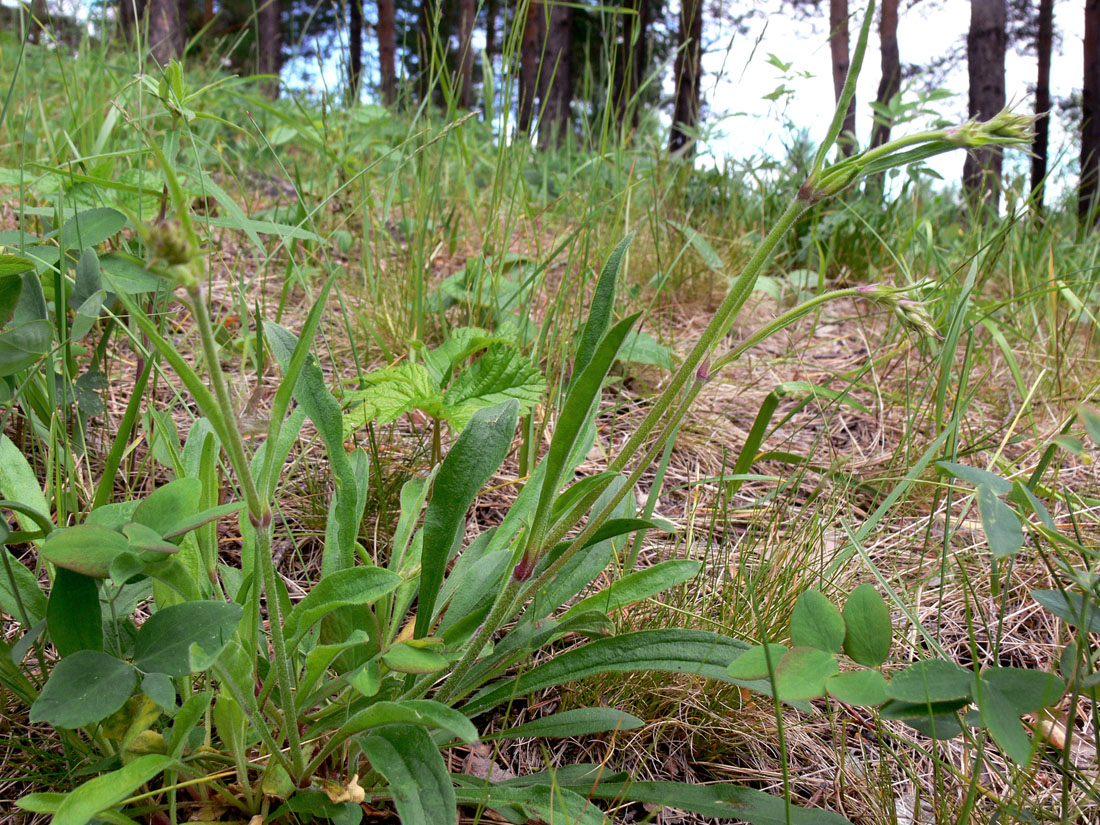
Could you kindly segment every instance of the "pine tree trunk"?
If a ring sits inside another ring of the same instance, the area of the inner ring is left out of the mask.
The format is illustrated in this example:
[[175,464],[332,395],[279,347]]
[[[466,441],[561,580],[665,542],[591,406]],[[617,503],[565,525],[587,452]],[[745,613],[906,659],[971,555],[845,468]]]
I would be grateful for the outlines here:
[[178,0],[149,0],[148,45],[152,59],[161,66],[166,65],[173,59],[177,59],[182,55],[183,35]]
[[1032,207],[1039,213],[1043,211],[1044,184],[1048,164],[1050,92],[1050,72],[1053,36],[1053,0],[1040,0],[1039,5],[1037,39],[1037,77],[1035,97],[1035,111],[1037,118],[1035,126],[1035,136],[1032,149],[1031,186]]
[[[830,46],[835,100],[839,101],[849,69],[848,0],[830,0]],[[838,144],[845,155],[852,155],[858,145],[855,136],[855,121],[856,101],[854,95],[846,113],[840,138]]]
[[526,16],[522,22],[524,27],[521,46],[517,117],[517,131],[529,134],[534,112],[535,100],[539,78],[539,70],[543,8],[541,0],[530,0]]
[[[987,120],[1005,107],[1006,0],[972,0],[970,27],[967,39],[969,86],[969,117]],[[998,210],[1002,164],[1002,150],[997,147],[975,150],[968,154],[964,165],[963,178],[964,189],[972,205],[983,204],[987,215],[995,216]]]
[[649,0],[627,0],[626,6],[634,11],[634,15],[622,15],[621,38],[617,43],[616,51],[614,100],[617,119],[621,129],[624,125],[629,110],[631,127],[636,128],[639,121],[640,107],[637,100],[630,106],[645,79],[645,72],[648,56],[647,47],[650,7]]
[[458,105],[463,108],[470,109],[473,103],[473,82],[474,50],[472,40],[477,9],[476,0],[459,0],[459,44]]
[[486,0],[485,5],[486,12],[485,35],[485,54],[491,60],[496,52],[496,20],[498,13],[499,0]]
[[702,51],[701,44],[703,13],[702,0],[681,0],[679,41],[675,63],[675,90],[673,119],[669,147],[670,152],[682,152],[686,158],[694,155],[694,134],[699,122],[702,70],[701,63]]
[[545,46],[543,50],[539,93],[541,108],[539,123],[540,145],[544,148],[562,145],[571,126],[571,107],[573,91],[572,73],[573,7],[560,3],[554,3],[550,8],[550,15],[545,34]]
[[1086,0],[1084,34],[1084,68],[1082,92],[1081,175],[1078,197],[1079,218],[1093,226],[1097,224],[1097,205],[1098,175],[1100,171],[1100,0]]
[[259,9],[258,32],[259,36],[258,51],[258,69],[261,74],[273,76],[271,80],[265,81],[263,85],[263,93],[272,100],[279,96],[280,84],[278,76],[281,69],[282,61],[281,49],[282,17],[281,0],[260,0],[264,3]]
[[363,62],[363,31],[364,25],[363,0],[349,0],[349,48],[347,97],[349,104],[357,103],[360,99],[360,90]]
[[[897,38],[898,18],[898,0],[884,0],[881,7],[880,26],[881,77],[875,101],[884,107],[900,90],[900,57]],[[892,120],[876,113],[871,139],[871,147],[881,146],[890,140]]]
[[380,67],[380,82],[382,98],[386,105],[392,105],[396,99],[396,46],[395,7],[394,0],[378,0],[377,9],[378,18],[377,27],[378,46]]

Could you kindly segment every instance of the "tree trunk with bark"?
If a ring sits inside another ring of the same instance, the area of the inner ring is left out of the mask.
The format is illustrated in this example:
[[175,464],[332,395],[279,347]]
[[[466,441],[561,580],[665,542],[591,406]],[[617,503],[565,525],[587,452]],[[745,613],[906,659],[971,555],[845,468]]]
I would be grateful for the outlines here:
[[1037,65],[1037,77],[1035,97],[1035,111],[1037,118],[1035,125],[1035,136],[1032,149],[1033,153],[1031,168],[1031,187],[1032,207],[1040,214],[1043,208],[1044,184],[1048,165],[1050,93],[1050,72],[1053,38],[1053,0],[1039,0],[1038,27],[1036,39]]
[[533,115],[539,80],[540,47],[542,42],[541,31],[543,27],[543,5],[541,0],[531,0],[528,6],[526,17],[522,20],[523,30],[520,55],[520,69],[518,91],[517,122],[517,131],[524,133],[529,133]]
[[151,58],[160,65],[166,65],[173,59],[177,59],[182,55],[183,45],[183,34],[180,15],[180,8],[177,0],[148,0],[149,21],[148,26],[148,44]]
[[147,4],[145,0],[119,0],[118,20],[120,28],[125,38],[129,41],[133,41],[134,33],[139,28],[144,17]]
[[[883,0],[880,15],[880,41],[881,77],[875,101],[885,107],[900,89],[900,57],[897,38],[898,18],[898,0]],[[876,112],[871,138],[871,147],[881,146],[889,141],[892,128],[892,119]]]
[[458,8],[459,14],[459,42],[458,105],[463,108],[468,109],[472,107],[474,98],[473,77],[474,60],[473,33],[477,10],[477,0],[459,0]]
[[[847,0],[830,0],[830,46],[835,100],[839,101],[849,69],[849,53],[848,4]],[[852,155],[857,147],[855,124],[856,101],[854,95],[846,113],[838,144],[845,155]]]
[[541,74],[539,86],[540,110],[539,125],[540,145],[545,149],[552,145],[561,147],[572,124],[571,109],[573,90],[572,74],[573,6],[555,2],[550,9],[545,35],[545,46],[542,52]]
[[[987,120],[1005,107],[1006,0],[972,0],[970,26],[967,39],[969,86],[969,117]],[[996,215],[998,210],[1002,164],[1002,151],[998,146],[971,151],[964,164],[963,179],[964,189],[972,205],[983,204],[988,215]]]
[[396,100],[396,46],[395,5],[394,0],[378,0],[377,8],[378,20],[376,29],[377,33],[380,68],[380,89],[384,103],[391,106]]
[[669,147],[670,152],[682,152],[686,158],[694,155],[695,132],[698,125],[701,104],[702,50],[701,45],[703,14],[702,0],[681,0],[680,25],[677,54],[675,61],[674,111]]
[[360,94],[363,60],[363,35],[364,23],[363,0],[349,0],[349,38],[348,83],[347,98],[349,104],[357,103],[360,99]]
[[628,111],[630,115],[630,127],[636,128],[639,121],[640,107],[638,101],[634,100],[644,81],[648,56],[647,43],[650,9],[650,0],[627,0],[626,6],[635,12],[631,15],[621,15],[622,34],[616,49],[615,77],[616,85],[613,98],[620,127],[624,127]]
[[1100,211],[1097,207],[1098,175],[1100,175],[1100,0],[1086,0],[1084,34],[1084,67],[1082,91],[1081,176],[1078,195],[1079,218],[1093,226],[1097,224],[1097,215]]
[[486,0],[485,5],[486,12],[485,35],[485,54],[491,60],[497,50],[496,41],[496,21],[499,9],[499,0]]
[[279,74],[282,63],[281,45],[282,25],[282,15],[281,0],[261,0],[262,4],[258,11],[258,69],[261,74],[273,76],[269,79],[263,83],[263,93],[272,100],[278,98],[280,87]]

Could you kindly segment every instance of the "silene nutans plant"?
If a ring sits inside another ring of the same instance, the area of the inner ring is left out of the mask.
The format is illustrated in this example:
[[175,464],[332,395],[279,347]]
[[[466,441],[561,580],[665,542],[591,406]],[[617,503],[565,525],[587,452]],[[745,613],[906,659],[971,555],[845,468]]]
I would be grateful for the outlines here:
[[[465,544],[466,512],[512,450],[519,419],[533,408],[531,399],[449,405],[460,357],[432,376],[431,414],[460,434],[427,476],[404,483],[386,565],[375,565],[357,543],[372,468],[365,450],[344,451],[347,417],[311,353],[333,283],[326,280],[299,330],[266,320],[259,329],[282,374],[262,434],[247,439],[221,357],[205,291],[206,259],[173,163],[193,102],[181,89],[158,92],[173,124],[163,138],[146,141],[164,180],[166,216],[150,225],[128,220],[147,251],[143,264],[98,258],[94,246],[128,222],[114,210],[90,210],[73,227],[73,282],[81,303],[72,325],[51,323],[31,259],[10,255],[0,260],[1,309],[13,293],[20,309],[0,318],[34,357],[2,360],[3,375],[37,388],[41,358],[60,358],[112,304],[137,327],[130,345],[142,353],[136,383],[90,509],[51,513],[28,460],[5,438],[2,508],[19,526],[0,520],[0,545],[34,544],[45,584],[3,546],[4,611],[19,624],[19,640],[3,649],[0,682],[28,708],[31,722],[48,724],[87,778],[69,793],[33,792],[17,801],[23,812],[50,815],[57,825],[175,823],[205,816],[242,822],[321,821],[357,825],[367,804],[394,812],[407,825],[457,825],[459,807],[491,811],[509,821],[599,825],[609,804],[631,801],[755,823],[844,823],[841,814],[796,807],[789,798],[739,786],[645,781],[589,763],[498,781],[457,773],[447,751],[480,742],[479,722],[529,694],[588,675],[647,671],[691,674],[741,686],[801,708],[817,698],[871,707],[941,738],[983,727],[1016,760],[1031,759],[1033,747],[1019,720],[1058,701],[1072,678],[1000,668],[972,671],[936,658],[884,676],[892,633],[887,605],[871,583],[858,588],[839,609],[814,590],[799,598],[790,625],[790,644],[749,645],[714,632],[673,628],[616,633],[608,613],[693,578],[699,563],[673,560],[634,572],[576,602],[610,564],[609,540],[668,527],[633,510],[635,484],[668,445],[704,385],[747,351],[832,300],[855,297],[889,307],[912,335],[933,339],[938,334],[923,304],[893,286],[854,287],[813,296],[729,349],[728,334],[778,243],[808,209],[884,172],[955,149],[1027,145],[1032,120],[1006,111],[987,121],[918,133],[829,163],[866,49],[874,2],[868,6],[844,91],[805,182],[762,241],[641,422],[600,473],[577,479],[575,471],[592,447],[599,401],[611,367],[640,316],[616,319],[613,299],[630,236],[615,246],[592,290],[563,399],[546,417],[554,422],[551,440],[500,524]],[[320,575],[301,598],[292,598],[273,561],[275,499],[285,463],[308,418],[324,445],[335,488],[327,507]],[[199,416],[172,461],[176,478],[137,500],[113,501],[112,490],[154,361],[175,373]],[[643,722],[612,707],[571,709],[497,731],[491,738],[560,737],[629,730]],[[171,291],[193,318],[199,351],[185,358],[140,296]],[[981,511],[1005,525],[1005,498],[1034,507],[1031,490],[950,467],[943,470],[976,485]],[[242,541],[240,565],[227,565],[219,555],[215,522],[236,517]],[[537,395],[544,384],[526,360],[518,387]],[[119,280],[122,271],[142,289],[107,288],[99,272]],[[1055,611],[1070,612],[1076,601],[1047,596]],[[553,645],[566,637],[588,640],[561,653]]]

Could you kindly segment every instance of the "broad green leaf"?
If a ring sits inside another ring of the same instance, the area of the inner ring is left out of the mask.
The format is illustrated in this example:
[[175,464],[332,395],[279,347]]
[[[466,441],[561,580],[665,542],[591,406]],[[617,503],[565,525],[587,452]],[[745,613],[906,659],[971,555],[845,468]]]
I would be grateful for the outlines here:
[[203,510],[188,517],[182,517],[162,535],[166,539],[171,539],[179,537],[204,525],[240,511],[246,506],[244,502],[232,502]]
[[213,710],[213,719],[217,733],[223,744],[224,748],[235,755],[247,752],[246,738],[248,729],[248,721],[244,711],[239,704],[227,693],[222,693],[216,700]]
[[61,657],[66,657],[80,650],[103,650],[103,629],[98,587],[96,579],[59,567],[53,581],[46,613],[48,630],[51,641]]
[[1032,597],[1047,610],[1072,626],[1086,630],[1091,633],[1100,633],[1100,601],[1093,598],[1086,598],[1080,593],[1071,591],[1045,590],[1032,590]]
[[381,658],[383,663],[392,670],[403,673],[416,674],[434,673],[444,669],[449,665],[448,660],[438,653],[401,643],[395,645],[383,654]]
[[[123,534],[128,538],[130,550],[137,551],[146,551],[167,554],[173,554],[179,552],[179,547],[163,539],[157,531],[143,524],[134,522],[123,526]],[[118,579],[113,573],[112,578]],[[113,566],[112,571],[116,570]]]
[[834,654],[813,647],[799,646],[790,649],[779,662],[775,669],[774,692],[780,699],[790,702],[820,698],[826,694],[826,681],[840,671]]
[[[881,706],[879,713],[885,719],[900,719],[908,722],[913,718],[936,719],[953,714],[970,704],[970,699],[969,697],[948,701],[927,703],[929,702],[912,703],[891,699]],[[950,734],[947,738],[956,734]]]
[[171,716],[177,712],[176,697],[176,690],[170,677],[162,673],[148,673],[141,680],[141,691],[158,705],[162,711]]
[[843,607],[843,618],[845,625],[844,652],[855,661],[869,667],[876,667],[884,662],[889,654],[892,640],[892,626],[887,606],[873,584],[866,583],[854,589]]
[[161,536],[167,535],[180,522],[193,518],[200,508],[203,483],[196,477],[184,477],[168,483],[157,488],[138,505],[133,515],[133,521],[151,528]]
[[113,237],[126,225],[126,217],[116,210],[104,207],[86,210],[78,213],[63,224],[59,237],[63,249],[82,249],[95,246]]
[[1040,711],[1057,703],[1063,696],[1066,686],[1065,682],[1055,674],[1037,670],[1012,667],[990,667],[981,672],[982,683],[994,686],[1012,707],[1017,716]]
[[1053,532],[1058,532],[1054,521],[1046,507],[1025,484],[1018,481],[1013,484],[1013,490],[1009,497],[1018,504],[1029,509],[1038,516],[1043,525]]
[[156,292],[166,287],[167,281],[145,269],[138,259],[119,253],[110,253],[99,257],[101,276],[107,288],[115,294],[134,295]]
[[443,344],[436,348],[423,353],[424,362],[437,386],[442,387],[449,383],[454,369],[471,356],[493,344],[515,344],[514,339],[500,333],[491,333],[476,327],[459,327],[450,331]]
[[444,731],[469,744],[478,741],[477,730],[463,714],[436,701],[422,700],[379,701],[354,714],[340,726],[337,739],[386,725],[415,725]]
[[109,574],[111,562],[119,555],[130,550],[127,538],[119,532],[94,524],[85,524],[54,530],[43,543],[40,552],[44,557],[56,565],[95,578],[106,578]]
[[587,317],[573,366],[573,375],[578,378],[590,362],[610,324],[612,316],[616,282],[627,251],[636,233],[630,233],[615,246],[603,267],[591,300]]
[[0,277],[0,329],[11,320],[17,307],[22,293],[23,283],[22,279],[17,277]]
[[832,603],[820,592],[811,589],[803,592],[797,601],[792,612],[790,625],[791,641],[794,646],[810,646],[829,653],[835,653],[841,650],[845,637],[845,623],[840,613]]
[[421,726],[396,724],[378,728],[360,740],[361,747],[371,764],[387,781],[398,814],[403,825],[458,825],[457,807],[453,784],[438,748],[425,729]]
[[936,659],[918,662],[893,675],[887,687],[887,692],[891,698],[914,704],[927,704],[966,699],[971,696],[973,673],[952,662]]
[[[0,497],[17,502],[39,513],[45,521],[49,522],[50,510],[35,472],[21,449],[5,434],[0,433]],[[16,511],[16,520],[22,529],[32,531],[39,528],[38,523],[27,515]]]
[[[918,713],[911,713],[901,717],[906,724],[914,728],[925,736],[932,739],[942,741],[953,739],[962,733],[963,728],[956,713],[944,713],[934,712],[930,714],[927,705],[918,707]],[[893,718],[883,714],[883,718]],[[884,707],[890,707],[890,703],[887,703]],[[916,706],[906,706],[912,708]]]
[[978,507],[982,523],[991,551],[999,558],[1007,557],[1019,551],[1023,546],[1024,538],[1020,521],[1014,510],[1002,501],[991,488],[983,484],[978,487],[977,493]]
[[294,640],[331,612],[342,607],[371,604],[396,589],[402,580],[401,576],[384,568],[360,566],[334,572],[321,578],[304,598],[296,604],[285,618],[284,628],[288,639]]
[[642,331],[632,330],[625,339],[619,352],[617,360],[629,363],[653,365],[669,370],[674,368],[672,350],[668,347],[659,343],[651,334]]
[[99,317],[104,304],[105,292],[99,291],[88,297],[77,309],[75,317],[70,329],[70,336],[72,340],[81,340],[91,331]]
[[496,407],[477,411],[445,457],[435,479],[432,496],[426,511],[423,529],[422,568],[414,634],[415,639],[426,635],[432,620],[435,603],[443,578],[450,550],[465,523],[465,515],[478,493],[500,466],[509,451],[515,431],[518,415],[518,404],[513,400]]
[[764,645],[753,646],[732,661],[727,669],[728,675],[737,680],[764,680],[769,678],[768,658],[770,658],[772,671],[776,668],[779,662],[788,651],[787,647],[781,644],[768,644],[766,653]]
[[[25,629],[29,629],[43,619],[46,614],[48,602],[46,596],[42,593],[36,576],[14,557],[5,546],[0,546],[0,588],[0,610],[20,622],[26,621]],[[10,568],[14,584],[7,574]]]
[[81,650],[59,661],[54,667],[40,695],[30,708],[30,721],[45,722],[55,727],[73,729],[99,722],[119,710],[131,695],[137,682],[137,675],[132,665],[100,651]]
[[617,611],[630,604],[641,601],[694,577],[700,569],[701,563],[689,560],[668,560],[639,571],[629,574],[606,588],[581,600],[570,607],[563,618],[582,613],[591,610],[597,610],[609,614]]
[[1031,742],[1013,705],[996,686],[983,678],[978,699],[981,722],[1005,754],[1021,766],[1026,765],[1030,759],[1032,750]]
[[369,641],[369,637],[363,630],[356,630],[342,643],[317,645],[307,653],[303,674],[298,683],[298,689],[301,696],[308,696],[313,690],[334,660],[342,653],[350,647],[361,646]]
[[984,485],[992,490],[997,495],[1006,495],[1012,490],[1012,483],[986,470],[959,464],[943,461],[937,461],[936,466],[955,477],[977,488]]
[[476,410],[501,404],[513,399],[518,402],[520,414],[527,414],[541,399],[546,387],[545,380],[537,367],[514,347],[495,344],[469,368],[459,373],[444,394],[442,414],[456,431],[463,430]]
[[11,375],[33,365],[49,351],[52,345],[53,327],[47,320],[37,320],[16,326],[0,334],[0,377]]
[[78,305],[85,302],[94,295],[102,291],[102,284],[100,274],[100,269],[98,257],[94,248],[90,247],[84,249],[76,266],[75,283],[72,298],[72,305]]
[[22,256],[9,254],[0,254],[0,279],[6,279],[11,276],[15,276],[34,269],[34,262]]
[[879,706],[887,701],[886,680],[877,670],[862,670],[839,673],[829,678],[826,683],[826,689],[829,695],[842,702],[857,706]]
[[353,432],[371,423],[378,425],[388,424],[404,414],[418,409],[434,417],[441,417],[443,410],[443,395],[426,367],[420,364],[403,363],[365,375],[363,381],[367,387],[346,393],[343,398],[345,406],[351,406],[343,421],[344,433]]
[[141,756],[118,770],[91,779],[68,794],[53,817],[51,825],[86,825],[99,814],[119,804],[135,793],[140,787],[166,770],[179,764],[167,755],[150,754]]
[[1080,415],[1087,432],[1095,445],[1100,446],[1100,417],[1095,410],[1082,406],[1078,411]]
[[134,653],[135,665],[144,672],[158,672],[176,678],[191,674],[191,645],[197,645],[207,656],[216,656],[232,638],[243,614],[243,608],[238,604],[210,601],[197,601],[170,606],[156,612],[142,624],[135,640]]
[[601,782],[594,785],[588,795],[592,798],[616,801],[635,801],[654,806],[678,808],[711,817],[736,819],[755,825],[850,825],[849,820],[834,812],[818,809],[806,809],[792,805],[789,809],[782,797],[728,783],[702,785],[673,782]]
[[521,725],[515,726],[485,737],[486,740],[523,737],[542,738],[558,738],[580,736],[604,732],[636,729],[644,724],[643,720],[617,709],[604,707],[593,707],[568,710],[546,716]]
[[594,641],[561,654],[515,678],[487,687],[472,698],[462,709],[467,716],[472,716],[513,698],[560,684],[598,674],[643,671],[669,672],[696,675],[723,681],[732,681],[725,671],[732,660],[747,647],[743,642],[704,631],[673,629],[639,631]]

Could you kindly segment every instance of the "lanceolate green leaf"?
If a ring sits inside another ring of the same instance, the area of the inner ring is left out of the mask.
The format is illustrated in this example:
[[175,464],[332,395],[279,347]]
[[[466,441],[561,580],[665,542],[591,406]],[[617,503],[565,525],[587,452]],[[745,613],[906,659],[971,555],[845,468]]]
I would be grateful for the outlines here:
[[[356,477],[350,461],[344,450],[343,420],[339,404],[326,385],[320,368],[311,357],[306,362],[294,387],[293,395],[316,427],[325,443],[327,455],[336,483],[332,530],[333,541],[327,541],[322,560],[322,574],[327,575],[336,571],[352,567],[354,563],[354,547],[360,519],[356,513],[357,497]],[[297,337],[287,329],[272,322],[264,322],[264,330],[268,341],[284,373],[288,371],[298,343]]]
[[438,748],[424,728],[419,726],[395,724],[381,727],[361,739],[361,747],[371,764],[386,780],[402,825],[457,825],[457,807],[453,784]]
[[625,782],[621,783],[600,783],[591,788],[589,797],[610,800],[635,801],[663,807],[667,806],[690,811],[710,817],[739,819],[752,825],[850,825],[849,820],[838,814],[820,809],[806,809],[792,805],[789,809],[783,799],[763,792],[726,783],[707,785],[692,785],[674,782]]
[[669,560],[628,575],[600,591],[572,605],[566,613],[565,617],[579,614],[589,610],[599,610],[606,613],[612,613],[628,605],[650,597],[691,578],[698,573],[700,566],[699,562],[688,560]]
[[487,740],[524,737],[553,738],[580,736],[611,731],[630,730],[640,727],[644,724],[643,720],[617,709],[604,707],[592,707],[568,710],[537,719],[531,722],[506,729],[490,736],[483,737]]
[[422,568],[414,637],[419,639],[427,634],[450,550],[458,533],[463,527],[466,513],[476,495],[502,463],[510,448],[518,417],[518,404],[513,400],[496,407],[478,411],[452,447],[442,464],[435,479],[432,496],[426,512],[423,533]]
[[176,760],[164,755],[150,754],[139,757],[122,768],[87,781],[66,796],[52,820],[52,825],[85,825],[99,814],[112,808],[132,795],[137,789],[166,770],[177,765]]
[[361,566],[335,572],[322,578],[302,600],[298,602],[286,617],[284,626],[287,640],[293,640],[302,634],[328,614],[341,607],[370,604],[394,590],[402,581],[401,576],[383,568]]
[[565,788],[560,785],[533,784],[520,787],[486,783],[479,787],[473,786],[456,789],[456,796],[463,805],[487,807],[504,815],[515,817],[517,811],[531,822],[540,822],[546,825],[606,825],[609,819],[599,808],[590,802],[579,792]]
[[732,681],[725,669],[735,657],[748,647],[742,642],[705,631],[673,629],[639,631],[596,641],[562,654],[514,679],[492,686],[473,697],[462,709],[469,717],[510,699],[562,683],[602,673],[646,671],[656,671],[692,674],[727,682]]
[[91,524],[84,524],[53,531],[41,547],[42,556],[57,565],[94,578],[107,578],[111,562],[119,555],[128,551],[129,545],[126,537],[120,533],[102,526]]
[[103,650],[103,628],[98,590],[95,579],[60,567],[56,571],[47,609],[47,625],[51,640],[61,657],[65,657],[79,650]]
[[344,737],[382,726],[394,724],[417,725],[427,728],[442,730],[470,745],[478,740],[477,730],[464,715],[449,707],[433,700],[407,700],[398,702],[380,701],[356,713],[339,727],[337,737]]
[[574,376],[580,376],[591,360],[610,323],[612,315],[616,281],[627,251],[634,238],[634,233],[630,233],[616,245],[602,270],[591,300],[588,317],[583,331],[573,367]]

